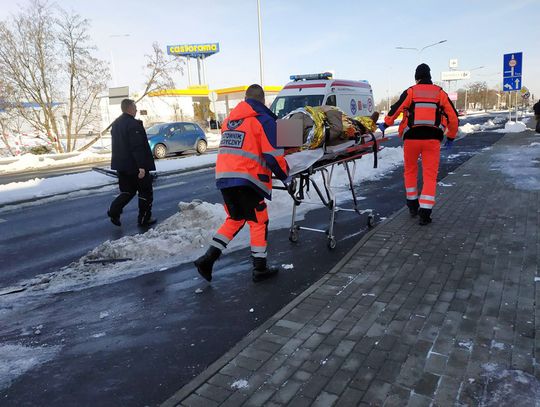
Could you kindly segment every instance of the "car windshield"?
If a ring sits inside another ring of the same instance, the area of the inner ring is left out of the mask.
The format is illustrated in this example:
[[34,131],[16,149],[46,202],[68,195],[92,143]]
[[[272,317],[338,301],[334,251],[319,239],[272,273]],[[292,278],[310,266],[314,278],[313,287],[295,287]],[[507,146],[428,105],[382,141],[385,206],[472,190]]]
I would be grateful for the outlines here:
[[308,106],[321,106],[324,96],[322,95],[295,95],[293,96],[285,96],[277,97],[272,104],[270,108],[274,114],[281,118],[297,108]]
[[147,129],[146,132],[148,137],[151,137],[156,135],[160,133],[160,131],[167,125],[165,124],[155,124]]

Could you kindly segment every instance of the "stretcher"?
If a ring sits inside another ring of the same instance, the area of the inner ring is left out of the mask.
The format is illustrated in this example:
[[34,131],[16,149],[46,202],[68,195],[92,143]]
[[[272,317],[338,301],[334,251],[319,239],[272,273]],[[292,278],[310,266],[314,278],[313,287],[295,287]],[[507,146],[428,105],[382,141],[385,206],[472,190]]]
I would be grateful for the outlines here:
[[[362,211],[359,209],[357,196],[354,187],[354,176],[356,169],[356,161],[372,153],[374,168],[377,168],[378,153],[382,148],[381,143],[387,140],[381,133],[373,133],[369,132],[357,138],[335,146],[325,146],[316,149],[297,152],[286,156],[290,171],[290,178],[281,185],[275,185],[274,188],[288,191],[293,200],[293,206],[291,224],[289,232],[289,240],[296,243],[299,238],[299,231],[303,230],[327,234],[327,245],[329,249],[335,249],[337,241],[334,232],[335,216],[338,211],[349,211],[362,215]],[[307,204],[306,195],[309,191],[312,186],[322,205],[330,211],[330,216],[327,230],[297,225],[297,207],[303,203]],[[352,199],[352,208],[346,208],[338,205],[336,201],[336,194],[332,185],[332,178],[335,168],[339,165],[343,166],[347,174],[348,184]],[[367,218],[367,227],[373,227],[375,223],[374,215],[370,213]]]

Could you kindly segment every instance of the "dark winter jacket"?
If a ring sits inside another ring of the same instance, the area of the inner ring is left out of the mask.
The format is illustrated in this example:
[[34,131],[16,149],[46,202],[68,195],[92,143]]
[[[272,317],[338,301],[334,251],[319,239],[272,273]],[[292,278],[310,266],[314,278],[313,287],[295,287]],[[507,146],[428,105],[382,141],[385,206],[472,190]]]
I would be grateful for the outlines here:
[[534,113],[536,116],[540,116],[540,99],[533,107]]
[[145,130],[141,121],[126,113],[124,113],[114,121],[111,129],[112,141],[112,148],[111,169],[130,174],[136,174],[141,167],[147,171],[156,170],[152,153],[147,138]]

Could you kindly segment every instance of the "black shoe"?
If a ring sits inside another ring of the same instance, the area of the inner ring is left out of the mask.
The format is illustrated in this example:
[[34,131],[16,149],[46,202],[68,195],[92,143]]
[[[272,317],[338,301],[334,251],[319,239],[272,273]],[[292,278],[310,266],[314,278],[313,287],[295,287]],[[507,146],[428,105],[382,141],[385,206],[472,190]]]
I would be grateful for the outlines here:
[[259,282],[270,278],[276,276],[279,270],[277,267],[273,267],[271,266],[263,270],[253,270],[252,275],[252,281],[255,282]]
[[144,220],[140,220],[138,221],[138,225],[141,227],[149,227],[157,223],[157,219],[153,218],[149,218],[151,219]]
[[212,279],[212,271],[213,265],[218,258],[221,254],[222,251],[211,245],[205,254],[194,261],[194,265],[195,265],[199,274],[206,280],[210,282]]
[[121,216],[115,216],[111,215],[110,211],[107,211],[107,215],[109,216],[110,220],[113,224],[117,226],[121,226],[120,217]]
[[426,225],[432,222],[431,215],[432,209],[420,208],[418,212],[420,218],[419,221],[419,225]]
[[270,266],[262,270],[253,269],[252,274],[252,278],[253,282],[257,282],[265,280],[275,276],[278,273],[279,269],[278,267]]
[[419,203],[418,199],[413,199],[415,200],[407,200],[407,206],[409,210],[410,216],[414,218],[415,217],[418,215],[419,207]]
[[262,258],[252,257],[253,264],[252,279],[255,283],[272,277],[276,275],[279,270],[279,268],[272,266],[267,266],[267,258]]

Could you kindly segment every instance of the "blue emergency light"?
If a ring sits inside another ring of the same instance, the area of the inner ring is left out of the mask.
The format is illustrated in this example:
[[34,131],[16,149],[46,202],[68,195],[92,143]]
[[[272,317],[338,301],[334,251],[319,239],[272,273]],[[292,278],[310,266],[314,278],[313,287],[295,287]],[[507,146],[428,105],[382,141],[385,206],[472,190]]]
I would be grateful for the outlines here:
[[290,79],[294,81],[307,80],[323,80],[332,79],[332,73],[328,72],[323,72],[325,73],[308,74],[300,75],[292,75],[291,74]]

